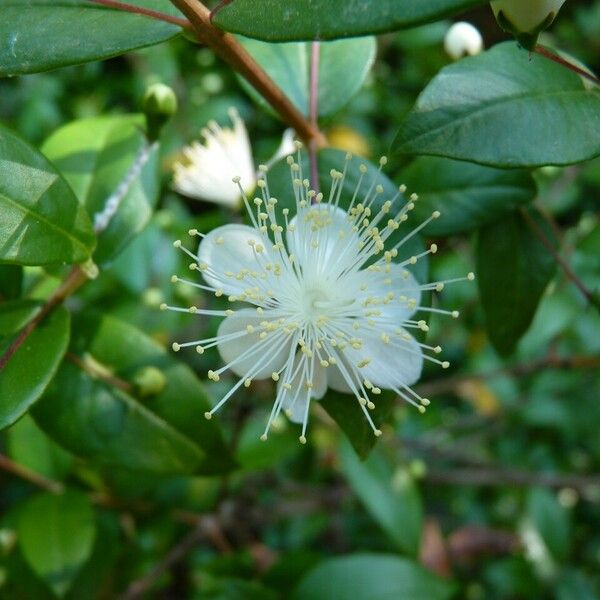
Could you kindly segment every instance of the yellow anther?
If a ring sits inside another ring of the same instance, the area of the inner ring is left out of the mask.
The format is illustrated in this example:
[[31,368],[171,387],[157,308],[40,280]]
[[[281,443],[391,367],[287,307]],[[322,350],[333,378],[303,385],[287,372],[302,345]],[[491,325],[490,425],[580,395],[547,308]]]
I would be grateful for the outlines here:
[[172,345],[172,349],[174,352],[178,352],[180,349],[181,348],[179,344],[177,343],[173,343]]

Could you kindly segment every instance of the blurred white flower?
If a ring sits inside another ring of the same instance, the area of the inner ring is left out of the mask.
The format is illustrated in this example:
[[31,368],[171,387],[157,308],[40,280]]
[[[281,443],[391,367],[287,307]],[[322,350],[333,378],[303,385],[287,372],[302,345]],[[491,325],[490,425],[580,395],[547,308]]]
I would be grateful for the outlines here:
[[565,1],[566,0],[491,0],[491,7],[501,27],[514,35],[521,41],[525,42],[528,48],[527,42],[531,37],[531,44],[535,43],[538,34],[552,23]]
[[[174,276],[171,281],[185,283],[226,298],[232,303],[245,303],[244,309],[210,310],[162,305],[161,309],[224,317],[215,337],[173,344],[174,351],[193,346],[200,353],[216,345],[225,365],[207,375],[215,382],[228,370],[240,378],[205,417],[210,418],[242,386],[249,387],[253,380],[271,378],[278,383],[276,397],[262,439],[266,440],[269,429],[281,411],[302,427],[300,442],[305,443],[310,403],[323,397],[328,388],[353,395],[375,435],[381,435],[370,414],[382,389],[390,390],[423,412],[430,401],[419,396],[410,386],[418,380],[425,359],[447,368],[448,364],[434,357],[442,350],[419,342],[409,332],[428,329],[425,320],[414,318],[415,312],[438,313],[458,317],[458,313],[420,305],[423,290],[441,290],[448,281],[420,285],[406,268],[438,250],[434,244],[422,253],[395,261],[407,241],[441,213],[437,211],[407,234],[390,239],[414,208],[417,197],[414,193],[407,203],[401,200],[406,187],[402,186],[390,200],[382,202],[383,187],[375,180],[368,181],[366,165],[360,165],[357,185],[347,211],[339,205],[351,159],[349,154],[342,172],[331,170],[332,183],[327,198],[311,189],[303,174],[299,159],[288,156],[295,199],[295,217],[288,208],[277,210],[278,201],[270,196],[266,175],[267,167],[261,165],[257,182],[262,198],[244,199],[252,226],[231,224],[219,227],[205,235],[191,229],[190,234],[202,237],[197,255],[178,242],[174,244],[193,259],[189,269],[200,271],[205,281],[201,284]],[[452,281],[473,280],[473,274]],[[239,177],[234,178],[243,191]]]
[[448,30],[445,36],[444,43],[444,48],[447,54],[455,60],[457,60],[467,55],[473,56],[482,52],[483,48],[483,39],[478,29],[471,24],[466,22],[456,22]]
[[[250,142],[244,122],[235,109],[231,108],[228,113],[234,128],[222,127],[212,120],[201,132],[205,143],[195,141],[183,149],[184,161],[174,164],[174,187],[179,193],[197,199],[209,201],[235,209],[241,207],[242,202],[239,187],[231,181],[234,176],[239,175],[244,183],[243,190],[250,195],[255,189],[257,181]],[[269,164],[293,151],[293,130],[289,129],[284,132],[281,144],[274,156],[270,159]]]

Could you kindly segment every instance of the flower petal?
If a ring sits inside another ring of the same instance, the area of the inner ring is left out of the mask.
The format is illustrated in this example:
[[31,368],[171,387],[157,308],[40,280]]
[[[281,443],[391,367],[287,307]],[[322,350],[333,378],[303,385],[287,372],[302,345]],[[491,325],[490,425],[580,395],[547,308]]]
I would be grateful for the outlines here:
[[251,244],[261,245],[264,249],[264,253],[268,254],[269,250],[260,234],[253,228],[245,225],[237,224],[230,224],[215,228],[203,238],[198,250],[198,259],[203,277],[208,284],[229,294],[240,294],[251,285],[248,280],[236,278],[246,271],[253,273],[261,270],[256,253]]
[[274,371],[279,371],[283,366],[289,354],[290,346],[289,336],[285,339],[280,336],[274,341],[276,333],[269,333],[266,338],[260,339],[259,335],[262,330],[260,323],[269,320],[267,311],[262,315],[258,315],[254,309],[242,309],[222,321],[218,330],[218,336],[220,337],[247,331],[248,327],[254,328],[254,332],[226,341],[219,342],[217,346],[222,359],[228,364],[232,363],[230,370],[240,377],[250,377],[254,379],[264,379],[270,377]]

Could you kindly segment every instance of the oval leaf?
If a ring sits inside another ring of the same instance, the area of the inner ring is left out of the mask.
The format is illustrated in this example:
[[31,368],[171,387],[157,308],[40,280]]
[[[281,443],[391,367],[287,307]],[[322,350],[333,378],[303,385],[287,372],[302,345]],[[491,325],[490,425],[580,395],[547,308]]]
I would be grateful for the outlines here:
[[[324,116],[339,110],[359,90],[374,61],[376,49],[375,39],[370,37],[320,44],[319,56],[318,110],[320,115]],[[244,47],[305,116],[309,114],[309,92],[311,44],[305,43],[271,44],[249,39],[241,38],[241,42]],[[245,80],[239,80],[253,98],[265,108],[268,104]]]
[[[531,323],[544,290],[555,272],[556,266],[554,259],[542,242],[536,237],[523,214],[519,212],[514,213],[480,230],[477,251],[477,266],[479,290],[485,314],[486,326],[492,344],[503,355],[510,354]],[[531,212],[528,218],[534,219],[547,238],[553,240],[552,235],[544,221]]]
[[296,0],[292,3],[279,0],[236,0],[232,2],[221,2],[222,7],[213,12],[213,22],[223,29],[267,41],[294,41],[341,38],[398,30],[445,18],[471,7],[486,3],[486,0],[379,0],[367,4],[362,0]]
[[436,210],[440,211],[441,217],[429,223],[424,232],[430,236],[443,236],[467,232],[494,221],[498,216],[512,211],[516,206],[532,201],[536,194],[536,185],[529,171],[498,169],[460,161],[435,157],[420,157],[414,161],[402,172],[401,179],[408,186],[409,190],[418,193],[419,199],[415,205],[414,214],[417,221],[426,219]]
[[35,573],[41,577],[57,595],[63,596],[72,584],[78,572],[91,554],[96,532],[95,516],[89,500],[86,495],[74,490],[68,490],[60,495],[41,493],[28,500],[19,513],[17,528],[21,549],[26,560]]
[[454,586],[419,566],[414,562],[391,555],[379,554],[356,554],[338,558],[325,560],[310,571],[300,582],[293,596],[297,600],[354,600],[358,599],[379,600],[401,599],[412,600],[446,600],[454,594]]
[[0,125],[0,212],[2,216],[0,223],[0,261],[24,265],[45,265],[61,263],[77,263],[85,261],[89,256],[95,244],[95,238],[90,220],[85,210],[58,171],[36,150],[15,134]]
[[[40,397],[54,376],[68,346],[70,331],[70,317],[66,309],[59,307],[43,320],[33,331],[0,372],[0,429],[9,426],[22,416]],[[9,308],[16,319],[22,319],[25,314],[32,315],[30,302],[23,306],[12,302]],[[3,338],[0,334],[0,356],[4,355],[13,338]],[[3,306],[1,322],[8,319],[6,308]]]
[[[0,47],[0,76],[40,72],[60,67],[113,57],[131,50],[163,42],[178,34],[181,30],[178,26],[143,16],[112,9],[83,0],[64,0],[57,4],[56,0],[0,0],[0,11],[2,15],[0,22],[0,39],[4,40]],[[136,6],[157,10],[175,15],[179,14],[167,0],[136,0]]]
[[405,469],[400,469],[394,473],[392,466],[381,452],[374,451],[365,462],[359,461],[356,455],[348,445],[344,443],[341,454],[343,470],[353,490],[377,523],[398,547],[408,553],[416,555],[420,545],[423,519],[423,510],[420,496],[410,474]]
[[[124,178],[145,142],[142,117],[131,115],[112,117],[100,117],[78,120],[59,129],[48,138],[42,147],[43,153],[57,165],[81,202],[87,209],[90,216],[102,212],[107,200]],[[159,194],[158,149],[154,149],[141,172],[131,183],[107,229],[98,235],[98,245],[93,258],[100,266],[110,262],[148,223]]]
[[501,167],[528,167],[572,164],[600,155],[600,90],[587,88],[581,77],[540,56],[532,56],[512,42],[505,42],[478,56],[465,59],[444,68],[425,89],[403,122],[393,145],[394,152],[405,154],[424,154],[441,156]]

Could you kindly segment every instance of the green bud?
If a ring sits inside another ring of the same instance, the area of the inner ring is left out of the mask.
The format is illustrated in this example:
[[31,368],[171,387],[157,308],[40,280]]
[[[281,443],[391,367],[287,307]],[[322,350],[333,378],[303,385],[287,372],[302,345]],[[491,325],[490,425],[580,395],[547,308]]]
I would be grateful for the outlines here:
[[554,20],[565,0],[492,0],[491,6],[500,27],[513,35],[524,48],[531,50],[535,47],[540,32],[549,27]]
[[170,87],[160,83],[157,83],[150,86],[144,95],[142,109],[145,115],[147,123],[147,133],[149,141],[154,141],[159,138],[160,130],[177,111],[178,105],[177,98],[174,92]]
[[162,371],[155,367],[151,366],[140,368],[133,377],[133,381],[137,394],[142,398],[151,396],[155,396],[161,392],[165,388],[167,381],[166,377]]

